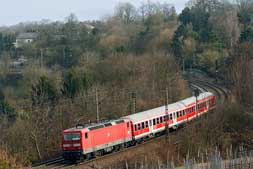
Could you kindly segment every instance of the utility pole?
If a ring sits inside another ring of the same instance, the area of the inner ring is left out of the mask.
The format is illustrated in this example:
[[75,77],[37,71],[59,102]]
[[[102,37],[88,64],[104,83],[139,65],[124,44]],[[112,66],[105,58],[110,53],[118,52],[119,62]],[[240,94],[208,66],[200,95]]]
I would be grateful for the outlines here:
[[97,87],[95,93],[96,91],[96,107],[97,119],[97,123],[99,123],[99,101],[98,94],[98,90]]
[[133,104],[132,102],[133,106],[133,113],[132,111],[133,114],[136,113],[136,93],[134,92],[132,92],[132,100]]
[[170,94],[170,101],[172,102],[173,101],[172,90],[172,79],[170,79],[169,82],[169,91],[168,91]]
[[65,54],[66,56],[65,51],[65,45],[63,48],[63,64],[65,67]]
[[216,58],[215,63],[215,80],[217,84],[218,81],[218,60]]
[[196,104],[195,109],[196,115],[198,118],[198,105],[197,104],[198,102],[197,98],[199,95],[200,94],[198,89],[197,88],[194,90],[194,94],[196,99]]
[[43,64],[43,49],[40,49],[40,67],[42,70]]
[[185,73],[185,60],[183,56],[183,76]]
[[168,98],[169,100],[168,96],[169,98],[168,87],[166,87],[166,94],[165,109],[166,116],[165,121],[166,119],[165,124],[166,126],[165,127],[167,136],[169,133],[169,122],[168,107]]

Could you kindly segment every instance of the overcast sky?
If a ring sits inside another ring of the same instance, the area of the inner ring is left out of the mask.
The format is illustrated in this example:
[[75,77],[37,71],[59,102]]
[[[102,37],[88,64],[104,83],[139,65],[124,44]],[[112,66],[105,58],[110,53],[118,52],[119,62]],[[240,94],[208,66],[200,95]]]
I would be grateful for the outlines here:
[[[62,21],[71,13],[75,14],[79,20],[88,20],[99,19],[106,15],[112,14],[115,6],[118,2],[130,2],[136,6],[138,6],[143,2],[148,0],[0,0],[1,4],[0,15],[0,26],[17,24],[17,23],[29,21],[39,21],[43,19],[48,19],[52,21],[58,20]],[[183,9],[185,4],[189,0],[150,0],[153,2],[165,2],[169,3],[174,4],[178,13]]]

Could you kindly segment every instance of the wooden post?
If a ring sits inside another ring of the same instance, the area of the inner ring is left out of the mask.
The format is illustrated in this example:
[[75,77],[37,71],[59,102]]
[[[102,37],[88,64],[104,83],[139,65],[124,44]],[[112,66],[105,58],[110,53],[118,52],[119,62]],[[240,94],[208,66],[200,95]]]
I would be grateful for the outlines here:
[[99,101],[98,94],[98,90],[96,87],[96,107],[97,119],[97,123],[99,123]]

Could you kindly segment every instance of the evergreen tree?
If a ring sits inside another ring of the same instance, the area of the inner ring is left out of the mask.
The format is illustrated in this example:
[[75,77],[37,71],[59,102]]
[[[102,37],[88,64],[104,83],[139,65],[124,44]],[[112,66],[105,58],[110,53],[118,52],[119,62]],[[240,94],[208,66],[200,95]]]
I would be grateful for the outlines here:
[[57,92],[56,88],[52,82],[46,76],[42,76],[36,84],[32,86],[32,99],[33,105],[40,105],[46,103],[51,102],[51,103],[55,101],[57,97]]
[[249,27],[245,28],[241,33],[240,38],[240,42],[253,42],[253,29]]
[[182,23],[182,26],[181,24],[175,32],[173,37],[171,46],[173,50],[174,54],[177,58],[178,59],[180,59],[182,56],[182,41],[181,43],[180,39],[185,36],[187,32],[186,28]]
[[7,102],[3,92],[2,91],[1,89],[0,91],[0,115],[5,115],[12,116],[14,112],[14,110]]
[[66,75],[64,79],[62,91],[62,94],[65,96],[73,99],[80,91],[82,87],[82,83],[81,78],[80,79],[78,72],[73,69],[71,69]]
[[179,16],[178,18],[180,22],[181,20],[182,24],[186,25],[190,23],[191,21],[191,13],[189,8],[187,7],[186,7]]

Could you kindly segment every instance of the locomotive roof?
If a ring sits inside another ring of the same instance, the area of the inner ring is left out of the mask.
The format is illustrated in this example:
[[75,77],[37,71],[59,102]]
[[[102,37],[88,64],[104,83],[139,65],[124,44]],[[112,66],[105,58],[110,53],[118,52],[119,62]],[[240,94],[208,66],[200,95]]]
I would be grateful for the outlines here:
[[[124,119],[128,119],[135,123],[136,122],[142,121],[153,118],[157,116],[161,115],[162,112],[165,112],[165,106],[162,106],[152,109],[137,113],[123,117],[121,118]],[[195,97],[191,97],[171,104],[168,104],[168,111],[169,113],[177,111],[179,111],[184,108],[188,105],[192,103],[195,103],[196,99]],[[205,98],[213,95],[212,93],[208,92],[203,92],[196,98],[199,100],[201,100]]]
[[115,125],[121,123],[125,122],[124,121],[124,119],[116,119],[118,120],[113,120],[101,123],[93,123],[86,125],[78,125],[75,127],[68,129],[64,130],[64,132],[72,132],[85,131],[85,132],[97,129],[102,128],[109,126]]

